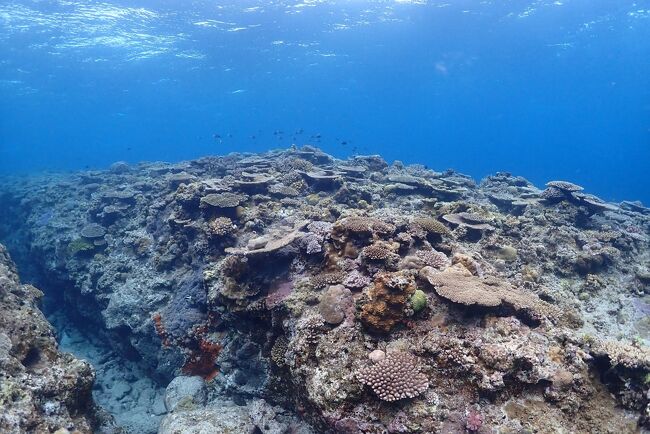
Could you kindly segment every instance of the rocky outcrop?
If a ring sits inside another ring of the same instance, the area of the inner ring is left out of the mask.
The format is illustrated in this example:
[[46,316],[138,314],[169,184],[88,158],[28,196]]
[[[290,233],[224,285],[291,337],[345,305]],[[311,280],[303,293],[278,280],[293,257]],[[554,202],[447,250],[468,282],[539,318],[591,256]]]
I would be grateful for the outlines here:
[[53,330],[37,306],[43,292],[32,286],[20,283],[16,269],[4,246],[0,245],[0,431],[4,433],[65,433],[70,432],[93,433],[99,422],[91,394],[94,378],[93,369],[88,363],[58,350]]
[[[234,154],[174,164],[144,163],[126,170],[89,172],[4,182],[0,188],[0,234],[23,264],[31,264],[55,286],[88,327],[101,333],[121,357],[137,362],[149,376],[174,385],[161,431],[183,430],[198,419],[206,432],[296,425],[298,419],[322,433],[527,432],[635,432],[650,426],[648,344],[650,340],[649,301],[650,217],[640,205],[608,204],[563,183],[553,182],[550,196],[524,179],[501,172],[478,183],[453,171],[438,173],[419,166],[389,165],[377,156],[338,160],[310,147],[249,155]],[[256,404],[258,420],[247,416]]]

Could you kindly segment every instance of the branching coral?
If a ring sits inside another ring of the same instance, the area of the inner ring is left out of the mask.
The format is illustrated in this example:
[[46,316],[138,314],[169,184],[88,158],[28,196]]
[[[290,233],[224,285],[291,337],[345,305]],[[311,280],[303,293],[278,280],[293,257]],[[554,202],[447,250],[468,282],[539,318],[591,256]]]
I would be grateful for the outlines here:
[[359,370],[357,373],[357,377],[360,382],[371,387],[374,393],[382,400],[391,402],[407,398],[412,398],[424,392],[429,386],[429,382],[427,376],[420,372],[421,368],[416,358],[410,354],[405,352],[389,353],[386,357],[375,364]]

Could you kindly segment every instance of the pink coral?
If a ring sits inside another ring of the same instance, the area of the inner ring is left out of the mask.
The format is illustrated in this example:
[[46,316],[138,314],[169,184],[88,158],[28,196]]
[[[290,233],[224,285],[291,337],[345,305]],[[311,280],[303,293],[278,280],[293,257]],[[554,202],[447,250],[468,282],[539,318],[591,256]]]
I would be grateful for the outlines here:
[[271,287],[266,297],[265,302],[267,308],[272,308],[282,303],[293,291],[294,287],[292,282],[288,281],[279,283]]
[[466,423],[466,429],[472,432],[478,431],[481,427],[484,421],[483,417],[478,411],[474,410],[470,410],[468,413]]

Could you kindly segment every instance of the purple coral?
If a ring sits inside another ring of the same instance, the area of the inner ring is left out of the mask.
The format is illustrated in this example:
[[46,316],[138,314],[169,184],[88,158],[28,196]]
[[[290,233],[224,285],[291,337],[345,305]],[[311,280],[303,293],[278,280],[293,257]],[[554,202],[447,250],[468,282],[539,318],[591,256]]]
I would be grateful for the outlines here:
[[293,292],[294,288],[293,283],[290,281],[286,282],[281,282],[270,288],[268,294],[265,299],[265,303],[268,308],[272,308],[280,304]]
[[354,270],[348,274],[342,282],[346,287],[356,289],[361,289],[367,286],[371,283],[371,279],[367,276],[364,275],[358,271]]
[[426,265],[439,269],[446,268],[449,264],[449,260],[445,254],[434,250],[421,250],[416,253],[417,257]]
[[301,243],[305,249],[306,253],[310,255],[322,252],[323,251],[321,243],[322,243],[323,239],[317,235],[313,233],[308,233],[301,239]]
[[481,427],[484,421],[483,417],[478,411],[474,410],[470,410],[467,415],[466,424],[466,429],[469,431],[474,432],[478,431]]

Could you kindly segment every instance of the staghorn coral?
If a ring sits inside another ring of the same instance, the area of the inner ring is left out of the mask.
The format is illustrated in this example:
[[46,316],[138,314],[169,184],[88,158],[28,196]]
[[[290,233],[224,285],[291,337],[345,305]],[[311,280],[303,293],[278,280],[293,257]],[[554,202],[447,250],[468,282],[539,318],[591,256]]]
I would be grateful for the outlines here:
[[409,353],[403,352],[394,352],[386,355],[384,359],[379,361],[375,364],[361,369],[356,374],[358,380],[363,384],[371,387],[373,391],[381,400],[390,402],[417,396],[429,388],[429,382],[427,376],[420,372],[421,368],[416,358]]

